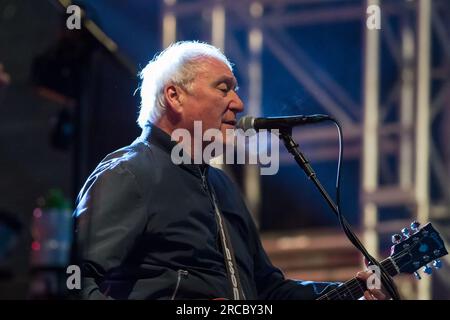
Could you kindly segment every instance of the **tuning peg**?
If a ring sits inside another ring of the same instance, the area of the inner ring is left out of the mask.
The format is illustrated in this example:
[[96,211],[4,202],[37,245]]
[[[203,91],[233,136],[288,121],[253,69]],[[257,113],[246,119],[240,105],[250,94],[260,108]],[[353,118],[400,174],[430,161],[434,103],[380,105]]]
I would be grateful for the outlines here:
[[429,275],[433,274],[432,273],[432,268],[430,266],[426,265],[425,266],[423,269],[423,272]]
[[433,266],[435,269],[440,269],[442,266],[442,261],[440,259],[436,259],[435,261],[434,259]]
[[410,226],[411,226],[411,229],[415,232],[417,232],[419,228],[420,224],[418,221],[413,221]]
[[392,242],[392,243],[397,244],[401,242],[402,238],[403,237],[399,234],[394,234],[394,236],[393,234],[391,238]]
[[408,228],[403,228],[401,231],[403,235],[407,238],[410,236],[410,232]]
[[421,280],[421,278],[420,274],[416,271],[415,273],[414,271],[414,275],[417,280]]

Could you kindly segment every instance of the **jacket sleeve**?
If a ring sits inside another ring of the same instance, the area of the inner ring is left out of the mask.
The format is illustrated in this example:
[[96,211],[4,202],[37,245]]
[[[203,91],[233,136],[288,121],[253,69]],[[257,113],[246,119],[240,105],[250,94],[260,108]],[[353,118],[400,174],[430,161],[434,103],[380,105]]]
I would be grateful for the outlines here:
[[147,221],[146,209],[140,189],[134,176],[123,164],[119,163],[112,168],[108,168],[97,174],[93,174],[84,187],[80,196],[78,205],[74,214],[77,219],[77,227],[78,257],[80,262],[83,277],[82,298],[87,299],[101,299],[108,298],[108,288],[101,287],[102,279],[109,273],[120,267],[122,263],[126,258],[139,235],[143,232]]
[[296,280],[286,279],[281,271],[277,268],[273,266],[263,247],[256,227],[251,217],[249,217],[250,240],[252,238],[254,254],[254,268],[255,280],[258,293],[258,299],[265,300],[313,300],[317,298],[340,285],[340,283],[332,282],[320,282]]

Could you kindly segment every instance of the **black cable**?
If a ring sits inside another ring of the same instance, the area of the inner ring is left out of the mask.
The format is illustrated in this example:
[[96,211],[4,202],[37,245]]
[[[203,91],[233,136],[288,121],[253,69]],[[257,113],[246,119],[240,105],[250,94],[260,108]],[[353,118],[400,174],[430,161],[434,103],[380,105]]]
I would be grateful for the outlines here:
[[378,266],[381,273],[382,282],[390,295],[394,300],[400,300],[399,294],[395,284],[392,278],[381,264],[373,257],[368,253],[366,249],[355,234],[354,234],[345,218],[342,214],[340,208],[340,199],[341,201],[340,192],[341,170],[342,166],[343,150],[343,138],[342,129],[339,123],[335,119],[331,118],[330,119],[336,126],[338,130],[339,140],[339,155],[336,179],[336,206],[337,210],[336,212],[341,226],[347,236],[352,243],[365,257],[371,264]]

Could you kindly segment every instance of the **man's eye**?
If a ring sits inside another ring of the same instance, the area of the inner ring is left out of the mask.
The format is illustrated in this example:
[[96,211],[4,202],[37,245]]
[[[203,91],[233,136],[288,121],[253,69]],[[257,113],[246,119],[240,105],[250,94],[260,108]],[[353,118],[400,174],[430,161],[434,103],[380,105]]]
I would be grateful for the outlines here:
[[228,87],[222,86],[218,87],[219,90],[225,93],[227,93],[229,91]]

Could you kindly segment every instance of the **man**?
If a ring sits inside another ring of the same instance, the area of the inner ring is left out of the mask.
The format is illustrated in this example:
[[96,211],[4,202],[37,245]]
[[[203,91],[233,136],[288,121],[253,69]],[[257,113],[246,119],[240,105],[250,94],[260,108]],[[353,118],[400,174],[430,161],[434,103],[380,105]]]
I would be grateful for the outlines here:
[[[93,299],[110,298],[121,299],[316,299],[322,294],[338,286],[338,284],[287,280],[280,271],[271,264],[261,244],[257,230],[237,188],[223,172],[206,164],[173,164],[171,152],[178,142],[184,144],[184,152],[194,159],[196,141],[171,141],[171,134],[178,129],[185,129],[194,135],[194,121],[201,121],[203,133],[209,129],[218,129],[222,134],[223,143],[227,143],[227,130],[235,128],[237,114],[243,111],[243,104],[236,92],[237,83],[228,60],[216,47],[197,42],[179,42],[169,47],[147,65],[141,73],[141,109],[138,121],[143,134],[130,145],[107,156],[89,177],[80,194],[76,211],[83,277],[83,297]],[[366,299],[381,299],[385,296],[378,289],[365,292]],[[359,276],[365,280],[370,274],[364,273]]]

